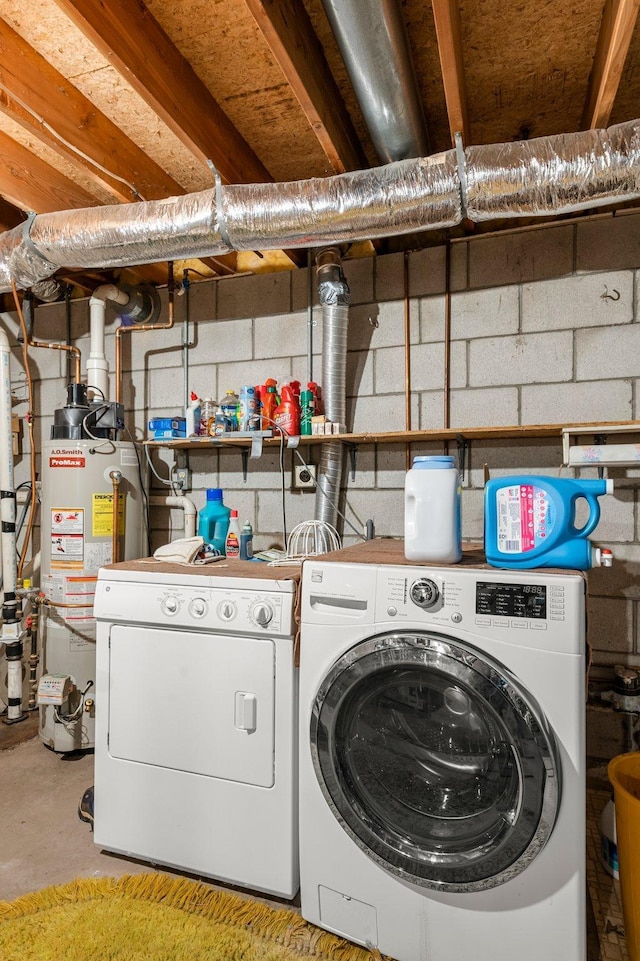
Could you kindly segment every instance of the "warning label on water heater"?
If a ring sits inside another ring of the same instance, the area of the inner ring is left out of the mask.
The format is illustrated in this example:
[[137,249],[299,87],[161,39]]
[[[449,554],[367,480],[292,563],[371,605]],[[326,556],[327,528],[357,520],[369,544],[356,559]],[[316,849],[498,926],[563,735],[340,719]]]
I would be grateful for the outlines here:
[[76,568],[81,567],[84,554],[84,509],[73,510],[54,508],[51,511],[51,559],[52,567],[63,568]]

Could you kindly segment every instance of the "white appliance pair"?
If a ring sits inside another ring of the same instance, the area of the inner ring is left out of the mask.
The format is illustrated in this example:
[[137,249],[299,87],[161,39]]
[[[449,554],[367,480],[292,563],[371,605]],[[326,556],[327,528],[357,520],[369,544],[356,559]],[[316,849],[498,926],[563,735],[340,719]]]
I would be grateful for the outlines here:
[[100,570],[94,606],[97,629],[95,785],[94,840],[101,848],[291,899],[299,889],[297,798],[297,669],[294,665],[294,602],[300,569],[271,568],[251,562],[193,567],[143,560],[120,563]]
[[343,551],[338,562],[308,559],[303,568],[300,692],[300,839],[302,915],[312,923],[401,961],[540,961],[545,958],[584,961],[586,941],[584,632],[585,584],[580,574],[493,570],[468,554],[454,567],[414,566],[404,560],[401,543],[381,553],[381,541]]

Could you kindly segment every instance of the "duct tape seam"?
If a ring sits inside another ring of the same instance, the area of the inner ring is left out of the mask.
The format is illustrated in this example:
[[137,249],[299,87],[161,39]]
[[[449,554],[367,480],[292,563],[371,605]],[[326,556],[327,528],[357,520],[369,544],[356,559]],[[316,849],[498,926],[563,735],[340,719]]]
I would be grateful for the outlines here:
[[467,194],[466,161],[461,132],[455,132],[455,147],[456,151],[458,175],[460,188],[461,200],[461,216],[463,220],[467,217]]
[[214,176],[215,181],[216,203],[217,225],[220,234],[224,242],[230,250],[234,249],[227,230],[224,215],[223,207],[222,182],[219,173],[211,160],[207,158],[207,163]]
[[41,261],[53,270],[57,269],[58,265],[52,263],[38,248],[31,237],[31,231],[37,215],[35,212],[28,212],[27,219],[22,225],[22,239],[25,244]]

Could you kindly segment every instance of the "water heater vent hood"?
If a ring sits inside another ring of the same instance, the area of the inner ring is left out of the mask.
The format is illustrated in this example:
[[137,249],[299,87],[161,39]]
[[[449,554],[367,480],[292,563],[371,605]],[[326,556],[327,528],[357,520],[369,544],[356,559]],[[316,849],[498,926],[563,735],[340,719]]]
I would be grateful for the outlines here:
[[455,226],[465,217],[477,222],[499,218],[551,216],[640,198],[640,119],[603,130],[586,131],[528,141],[466,148],[459,163],[455,150],[424,158],[403,160],[372,169],[299,182],[225,186],[219,183],[215,189],[159,201],[88,208],[39,215],[0,236],[0,291],[10,290],[12,281],[20,288],[32,287],[61,268],[112,268],[171,260],[220,255],[235,250],[307,248]]

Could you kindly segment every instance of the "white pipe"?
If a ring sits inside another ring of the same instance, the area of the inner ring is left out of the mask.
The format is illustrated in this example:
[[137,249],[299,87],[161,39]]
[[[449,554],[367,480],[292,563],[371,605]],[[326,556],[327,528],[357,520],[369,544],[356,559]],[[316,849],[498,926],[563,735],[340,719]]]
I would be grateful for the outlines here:
[[87,386],[95,388],[102,394],[102,398],[109,399],[109,369],[105,351],[105,327],[106,301],[110,300],[122,305],[127,304],[130,296],[114,285],[106,284],[97,288],[93,293],[89,301],[90,311],[90,351],[86,366],[87,374]]
[[4,329],[0,329],[0,519],[2,523],[2,565],[4,600],[3,613],[4,620],[16,620],[7,615],[7,610],[14,613],[17,605],[16,598],[17,570],[15,522],[16,518],[16,495],[14,485],[14,474],[11,423],[10,349],[7,333]]
[[11,422],[10,347],[6,331],[0,328],[0,508],[2,555],[3,593],[1,638],[6,646],[5,651],[7,663],[7,721],[16,721],[22,719],[22,654],[21,629],[18,616],[16,538],[16,493],[14,485],[13,454]]
[[165,496],[154,496],[150,497],[150,504],[153,506],[163,506],[176,507],[182,509],[184,514],[184,537],[187,538],[196,536],[196,526],[197,510],[194,504],[190,499],[183,495],[167,495]]

